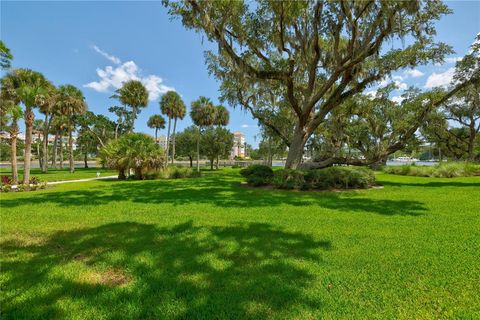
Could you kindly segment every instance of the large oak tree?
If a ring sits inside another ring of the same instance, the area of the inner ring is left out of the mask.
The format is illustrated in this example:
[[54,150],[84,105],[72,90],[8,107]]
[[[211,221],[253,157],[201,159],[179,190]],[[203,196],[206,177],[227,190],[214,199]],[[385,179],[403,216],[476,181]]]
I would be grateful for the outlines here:
[[239,1],[200,1],[189,0],[181,2],[163,1],[173,16],[181,17],[183,24],[187,27],[201,32],[218,45],[218,52],[206,52],[209,69],[222,83],[222,96],[233,105],[240,105],[251,111],[253,115],[270,127],[277,128],[273,118],[262,119],[264,109],[273,110],[266,102],[273,92],[279,92],[283,104],[272,111],[280,113],[285,108],[293,120],[290,131],[284,138],[288,140],[289,150],[286,166],[295,169],[301,162],[305,144],[321,123],[325,121],[329,113],[355,94],[400,69],[443,60],[444,55],[451,52],[450,46],[434,42],[435,29],[432,23],[451,11],[440,1],[295,1],[289,2],[265,1],[250,3]]

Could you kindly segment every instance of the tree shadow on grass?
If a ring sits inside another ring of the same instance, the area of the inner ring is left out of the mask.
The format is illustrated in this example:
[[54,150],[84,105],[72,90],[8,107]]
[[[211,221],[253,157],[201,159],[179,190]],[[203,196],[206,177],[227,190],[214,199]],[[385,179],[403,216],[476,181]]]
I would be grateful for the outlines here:
[[227,176],[212,175],[198,179],[163,180],[149,181],[98,181],[89,189],[81,189],[77,190],[40,193],[20,201],[15,199],[2,201],[2,206],[6,208],[22,205],[33,205],[39,203],[51,203],[68,207],[91,205],[108,205],[109,203],[126,201],[134,203],[183,205],[194,204],[210,204],[217,207],[226,208],[240,208],[273,207],[285,205],[296,206],[311,206],[339,210],[343,212],[360,212],[387,215],[408,215],[415,216],[423,214],[426,210],[425,206],[420,201],[408,200],[374,199],[368,198],[368,192],[375,192],[375,190],[368,190],[364,192],[301,192],[278,190],[270,190],[241,187],[238,181]]
[[2,319],[34,318],[40,319],[77,316],[87,318],[128,319],[166,318],[175,319],[225,319],[266,318],[292,312],[304,307],[317,312],[321,309],[321,301],[306,296],[304,291],[315,278],[309,271],[311,267],[322,263],[321,252],[331,248],[330,242],[317,240],[309,235],[285,231],[268,224],[242,224],[225,227],[221,226],[199,227],[189,222],[166,228],[161,228],[154,225],[126,222],[103,225],[99,227],[58,233],[42,241],[26,241],[11,240],[2,243],[3,269]]
[[416,183],[410,182],[402,182],[386,181],[382,181],[381,184],[385,186],[394,186],[399,187],[406,186],[413,187],[411,186],[418,187],[434,188],[455,187],[480,187],[480,177],[478,182],[473,182],[451,181],[443,181],[423,182],[425,183],[420,182]]

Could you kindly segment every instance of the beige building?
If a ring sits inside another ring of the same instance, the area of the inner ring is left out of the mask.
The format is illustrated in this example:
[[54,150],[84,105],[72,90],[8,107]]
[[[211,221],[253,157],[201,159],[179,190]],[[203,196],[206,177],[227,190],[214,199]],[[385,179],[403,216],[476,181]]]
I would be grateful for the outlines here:
[[238,157],[244,158],[245,156],[245,145],[246,139],[245,141],[245,136],[242,132],[238,131],[234,132],[234,143],[231,152],[231,159]]

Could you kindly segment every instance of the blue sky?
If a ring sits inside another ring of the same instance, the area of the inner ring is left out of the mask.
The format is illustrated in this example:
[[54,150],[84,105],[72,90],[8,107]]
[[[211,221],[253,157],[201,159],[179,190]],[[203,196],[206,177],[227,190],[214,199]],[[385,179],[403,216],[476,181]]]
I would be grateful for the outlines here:
[[[165,91],[173,88],[180,93],[189,108],[191,101],[202,95],[209,97],[217,103],[219,83],[208,74],[203,57],[204,50],[216,48],[200,35],[185,29],[178,20],[171,20],[159,2],[89,2],[28,2],[0,1],[1,15],[1,38],[14,54],[13,66],[30,68],[41,72],[57,85],[69,83],[83,89],[90,111],[111,116],[106,109],[117,102],[109,98],[117,85],[125,78],[137,77],[148,86],[152,100],[147,108],[142,111],[136,123],[136,130],[144,132],[153,133],[145,124],[149,116],[159,112],[158,97]],[[448,83],[452,72],[455,58],[464,56],[480,28],[480,1],[448,1],[448,6],[455,11],[437,23],[437,39],[451,45],[456,52],[441,66],[424,66],[412,71],[397,72],[393,78],[400,87],[415,85],[423,89]],[[230,130],[245,132],[248,144],[258,145],[254,137],[258,133],[257,122],[247,113],[239,109],[228,108],[231,113]],[[192,123],[187,116],[178,126],[180,130]]]

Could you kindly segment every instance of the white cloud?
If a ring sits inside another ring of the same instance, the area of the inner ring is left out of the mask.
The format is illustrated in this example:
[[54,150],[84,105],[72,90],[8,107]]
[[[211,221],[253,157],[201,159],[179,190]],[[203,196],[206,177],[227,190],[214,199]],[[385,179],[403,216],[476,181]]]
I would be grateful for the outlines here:
[[138,67],[134,61],[128,61],[117,67],[107,66],[103,69],[97,68],[96,72],[100,80],[85,84],[84,87],[90,88],[99,92],[107,92],[110,90],[121,88],[124,83],[131,80],[137,80],[142,82],[145,86],[149,93],[149,100],[152,101],[157,99],[162,94],[168,91],[174,91],[175,89],[167,86],[162,83],[164,81],[158,76],[154,75],[150,75],[143,77],[141,75]]
[[399,96],[394,96],[389,100],[391,100],[396,103],[400,104],[404,99],[403,97]]
[[243,128],[247,128],[250,126],[247,124],[242,124],[241,127]]
[[448,86],[451,82],[452,81],[455,69],[453,66],[452,68],[450,68],[446,71],[442,73],[432,73],[427,79],[425,86],[426,88],[443,87]]
[[456,63],[458,61],[459,61],[463,58],[461,57],[449,57],[451,58],[446,58],[445,61],[447,63],[451,63],[449,64]]
[[107,59],[116,64],[120,64],[121,62],[121,60],[117,57],[109,54],[97,46],[95,45],[93,45],[93,49],[98,53]]
[[390,84],[393,81],[398,90],[405,90],[409,87],[408,86],[407,84],[403,82],[404,78],[402,76],[396,75],[389,78],[384,79],[379,83],[379,87],[381,88],[386,86]]
[[366,90],[365,95],[369,97],[370,100],[374,99],[376,97],[377,91],[378,90],[370,90],[372,91],[367,91]]
[[424,75],[425,74],[417,69],[412,69],[404,71],[404,73],[407,77],[411,77],[415,78],[420,77]]

